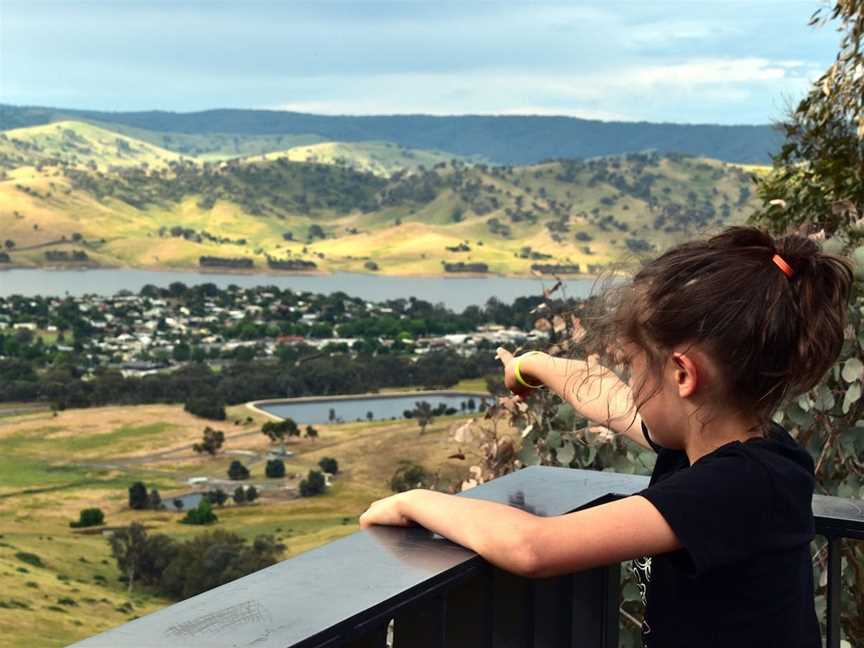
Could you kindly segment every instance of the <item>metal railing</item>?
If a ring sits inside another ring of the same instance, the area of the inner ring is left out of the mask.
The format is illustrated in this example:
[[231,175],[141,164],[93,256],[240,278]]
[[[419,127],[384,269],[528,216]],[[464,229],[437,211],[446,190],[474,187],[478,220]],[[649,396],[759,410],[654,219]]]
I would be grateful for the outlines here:
[[[535,579],[519,577],[491,565],[475,553],[422,528],[373,526],[77,643],[75,648],[176,648],[197,647],[304,648],[308,647],[385,648],[391,641],[393,648],[537,648],[569,646],[617,648],[620,565],[616,564],[567,575]],[[560,515],[630,495],[648,486],[649,477],[605,472],[534,466],[503,476],[458,495],[504,503],[544,516]],[[839,648],[840,537],[864,538],[864,502],[817,495],[812,499],[817,532],[828,539],[827,647]]]

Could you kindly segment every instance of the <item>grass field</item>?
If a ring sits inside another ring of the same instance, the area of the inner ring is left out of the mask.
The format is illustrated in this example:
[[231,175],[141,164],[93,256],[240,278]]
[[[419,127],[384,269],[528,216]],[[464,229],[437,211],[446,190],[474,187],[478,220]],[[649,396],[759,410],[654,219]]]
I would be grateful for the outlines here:
[[[288,447],[296,454],[287,461],[285,480],[266,479],[263,474],[268,440],[259,431],[264,419],[242,406],[229,408],[227,422],[216,423],[191,416],[178,405],[145,405],[36,413],[0,418],[0,570],[3,586],[0,595],[0,629],[5,647],[62,646],[172,603],[137,588],[128,595],[102,534],[85,534],[68,526],[82,508],[98,506],[105,512],[107,526],[127,525],[134,520],[144,523],[150,533],[164,532],[179,538],[202,532],[203,528],[178,524],[180,514],[163,511],[133,511],[128,508],[128,486],[138,479],[159,490],[164,501],[195,489],[185,483],[191,475],[224,479],[229,462],[237,457],[252,471],[250,481],[262,489],[262,498],[252,505],[216,508],[219,521],[210,527],[233,531],[249,539],[264,532],[276,535],[287,547],[285,559],[359,530],[357,519],[372,500],[390,495],[388,481],[400,459],[411,459],[440,474],[441,484],[456,483],[465,477],[470,462],[446,458],[458,448],[450,433],[467,418],[461,415],[436,418],[422,437],[414,421],[389,421],[318,425],[319,439],[291,439]],[[326,494],[311,498],[295,498],[291,489],[326,455],[338,459],[340,470]],[[196,455],[189,446],[200,439],[205,424],[223,430],[227,438],[222,452],[214,458]],[[457,389],[481,389],[480,381],[464,381]],[[254,452],[255,458],[232,456],[232,452]],[[26,554],[35,554],[42,564],[29,563]]]

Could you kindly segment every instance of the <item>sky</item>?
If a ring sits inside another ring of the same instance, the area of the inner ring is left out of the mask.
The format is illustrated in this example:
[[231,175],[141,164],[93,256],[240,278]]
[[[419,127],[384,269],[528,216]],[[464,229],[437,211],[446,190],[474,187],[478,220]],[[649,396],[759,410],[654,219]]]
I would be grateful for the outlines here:
[[150,0],[0,0],[0,103],[118,111],[145,110],[195,111],[216,108],[254,108],[334,114],[515,114],[563,115],[603,120],[735,124],[762,124],[781,119],[835,57],[840,37],[834,24],[808,27],[809,18],[824,2],[811,0],[645,0],[564,3],[461,0],[366,1]]

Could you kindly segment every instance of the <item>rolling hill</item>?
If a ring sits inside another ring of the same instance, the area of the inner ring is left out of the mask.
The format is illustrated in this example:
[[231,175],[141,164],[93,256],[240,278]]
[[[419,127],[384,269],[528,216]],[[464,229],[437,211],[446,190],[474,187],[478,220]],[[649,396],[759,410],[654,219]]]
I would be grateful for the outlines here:
[[359,171],[344,163],[334,164],[344,153],[398,166],[407,154],[402,148],[379,143],[378,148],[320,144],[303,149],[303,156],[328,156],[329,164],[291,161],[284,153],[216,162],[174,158],[160,148],[90,126],[65,123],[5,132],[5,143],[35,142],[28,164],[7,168],[0,183],[0,222],[9,266],[82,265],[198,269],[206,256],[218,267],[372,271],[388,274],[440,274],[446,270],[525,274],[538,263],[594,273],[627,255],[655,251],[704,229],[744,220],[754,206],[751,176],[732,164],[680,155],[636,154],[583,161],[561,160],[523,166],[468,165],[459,160],[434,162],[433,154],[408,152],[431,166],[402,169],[388,176]]
[[18,167],[62,163],[106,170],[112,167],[125,167],[146,164],[153,167],[164,166],[167,162],[180,159],[181,155],[146,142],[86,123],[71,121],[59,121],[44,125],[8,130],[0,133],[0,168],[12,169]]
[[[462,157],[481,156],[496,164],[532,164],[555,158],[587,158],[637,152],[681,153],[740,163],[767,164],[782,142],[782,135],[769,125],[737,126],[609,122],[550,116],[493,116],[473,115],[451,116],[410,115],[355,116],[330,116],[280,111],[254,110],[213,110],[190,113],[177,113],[157,111],[127,112],[104,112],[55,108],[0,105],[0,130],[45,124],[65,120],[85,121],[104,126],[139,129],[130,135],[187,155],[193,150],[223,152],[244,138],[257,137],[257,149],[247,154],[262,153],[320,141],[348,142],[387,141],[409,148],[436,150]],[[308,141],[287,144],[273,143],[269,138],[279,136],[312,138]]]

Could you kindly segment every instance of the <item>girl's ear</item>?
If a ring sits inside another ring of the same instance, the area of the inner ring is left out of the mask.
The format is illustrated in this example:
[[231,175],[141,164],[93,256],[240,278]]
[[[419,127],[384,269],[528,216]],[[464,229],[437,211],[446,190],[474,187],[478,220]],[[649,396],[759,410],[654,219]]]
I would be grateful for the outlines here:
[[680,397],[684,398],[692,396],[695,392],[699,384],[699,373],[696,365],[693,360],[687,353],[677,352],[673,352],[672,356],[674,364],[676,385]]

